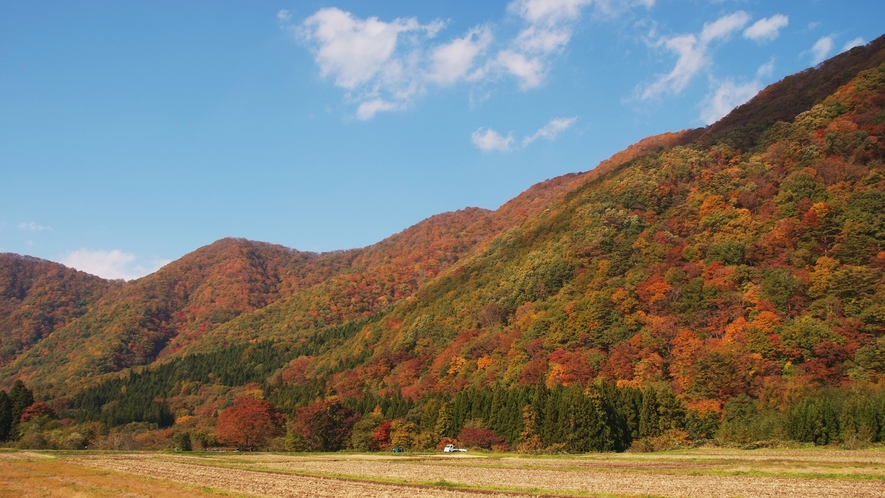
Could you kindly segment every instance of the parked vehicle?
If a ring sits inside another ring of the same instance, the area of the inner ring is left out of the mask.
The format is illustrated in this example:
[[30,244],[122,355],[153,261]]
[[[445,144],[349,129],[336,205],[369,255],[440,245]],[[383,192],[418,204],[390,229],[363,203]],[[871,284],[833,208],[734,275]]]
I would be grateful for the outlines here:
[[452,444],[447,444],[444,449],[443,451],[447,453],[454,452],[467,452],[467,450],[463,448],[457,448]]

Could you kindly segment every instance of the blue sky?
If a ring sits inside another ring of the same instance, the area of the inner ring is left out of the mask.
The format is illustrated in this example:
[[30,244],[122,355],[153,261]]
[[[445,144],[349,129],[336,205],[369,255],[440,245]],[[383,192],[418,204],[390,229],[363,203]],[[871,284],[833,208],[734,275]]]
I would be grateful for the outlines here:
[[837,1],[576,0],[448,1],[253,1],[248,2],[192,1],[1,2],[0,13],[0,250],[50,259],[108,278],[136,278],[221,237],[244,237],[316,252],[370,245],[434,214],[472,206],[494,209],[538,181],[589,168],[645,136],[709,124],[769,84],[882,34],[885,4],[879,0]]

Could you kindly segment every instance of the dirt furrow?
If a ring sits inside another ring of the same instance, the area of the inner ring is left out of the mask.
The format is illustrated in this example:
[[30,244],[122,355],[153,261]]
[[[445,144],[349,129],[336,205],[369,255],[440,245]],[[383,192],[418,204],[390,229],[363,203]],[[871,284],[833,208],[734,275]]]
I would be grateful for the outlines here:
[[140,458],[133,459],[122,457],[77,460],[78,464],[172,481],[196,486],[247,494],[255,496],[300,498],[305,497],[361,497],[370,496],[383,498],[422,497],[460,498],[497,497],[503,498],[517,496],[509,493],[494,493],[432,487],[410,486],[329,478],[224,468],[193,464]]
[[834,496],[855,497],[885,497],[885,482],[841,479],[806,479],[782,477],[687,475],[633,472],[565,471],[553,469],[515,469],[438,465],[418,463],[408,464],[391,461],[316,461],[293,459],[287,462],[263,463],[263,466],[287,471],[357,475],[373,478],[422,481],[443,480],[468,486],[572,491],[592,493],[708,497],[733,496],[768,498],[791,496],[830,498]]

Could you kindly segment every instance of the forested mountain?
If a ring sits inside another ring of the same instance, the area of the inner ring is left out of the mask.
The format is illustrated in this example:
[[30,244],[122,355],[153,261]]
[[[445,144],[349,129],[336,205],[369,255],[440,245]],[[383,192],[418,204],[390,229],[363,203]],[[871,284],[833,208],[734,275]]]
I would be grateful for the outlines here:
[[0,365],[6,364],[57,329],[62,327],[85,313],[101,296],[122,286],[120,282],[107,281],[88,274],[67,268],[59,264],[35,258],[13,254],[0,254],[0,332]]
[[[303,253],[264,243],[227,239],[203,248],[142,279],[124,284],[102,281],[52,264],[9,255],[9,269],[28,262],[34,270],[5,270],[1,313],[4,386],[19,378],[61,415],[110,427],[137,422],[208,431],[236,395],[252,393],[302,421],[331,414],[369,432],[412,426],[409,446],[431,446],[444,437],[493,431],[496,443],[567,451],[622,450],[637,441],[673,433],[692,440],[718,435],[737,439],[786,438],[824,443],[858,436],[874,442],[885,437],[885,206],[885,37],[775,84],[710,128],[650,136],[585,173],[568,175],[536,185],[494,212],[475,208],[437,215],[368,248],[320,254]],[[293,427],[291,447],[336,448],[312,445],[311,428]],[[49,321],[26,321],[30,302],[41,302]],[[52,272],[71,280],[62,286]]]
[[[367,317],[414,293],[421,285],[494,236],[545,209],[549,201],[571,187],[578,175],[568,175],[534,186],[496,212],[474,208],[436,215],[367,248],[318,254],[302,252],[271,244],[235,239],[223,239],[183,257],[151,275],[130,283],[110,282],[53,263],[15,255],[4,255],[4,276],[8,275],[2,318],[10,323],[0,330],[0,342],[3,346],[3,386],[20,377],[47,389],[69,391],[73,385],[87,385],[94,376],[159,361],[184,349],[208,352],[244,339],[285,339],[296,333]],[[59,272],[88,282],[110,292],[79,295],[86,291],[75,287],[62,293],[52,278]],[[28,302],[39,301],[41,307],[58,307],[65,317],[80,319],[63,321],[40,314],[38,324],[32,317]],[[242,318],[218,335],[214,330],[242,314]],[[69,301],[75,301],[79,307],[71,312]],[[27,275],[14,269],[29,267]]]

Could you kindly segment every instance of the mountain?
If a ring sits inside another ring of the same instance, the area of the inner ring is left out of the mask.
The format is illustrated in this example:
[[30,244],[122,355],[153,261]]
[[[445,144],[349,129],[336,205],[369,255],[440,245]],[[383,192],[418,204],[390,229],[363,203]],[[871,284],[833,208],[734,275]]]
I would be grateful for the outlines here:
[[121,283],[108,281],[88,274],[67,268],[59,264],[35,258],[13,254],[0,254],[0,332],[0,366],[8,363],[59,328],[63,327],[84,314],[104,295],[120,287]]
[[[396,417],[410,417],[429,434],[447,406],[459,414],[443,432],[452,436],[471,419],[502,432],[514,444],[529,422],[522,406],[540,406],[547,389],[575,388],[596,387],[601,403],[629,419],[624,403],[654,406],[662,428],[694,430],[698,437],[728,423],[727,413],[835,409],[797,401],[816,389],[857,392],[885,380],[885,52],[884,37],[772,85],[712,126],[646,138],[591,170],[541,182],[494,211],[473,208],[437,215],[369,247],[321,254],[305,253],[265,243],[226,239],[200,249],[146,277],[126,284],[102,281],[47,262],[7,255],[0,328],[6,363],[0,372],[4,387],[19,378],[69,416],[116,425],[143,419],[148,410],[162,426],[170,417],[208,425],[234,392],[259,392],[286,411],[319,401],[344,400],[368,414],[377,403]],[[31,302],[40,302],[48,321],[25,320]],[[601,448],[623,448],[642,431]],[[533,415],[557,424],[558,416],[542,410]],[[559,444],[556,434],[545,433],[545,444]]]
[[[67,272],[112,290],[86,301],[73,289],[45,306],[59,306],[71,298],[82,304],[76,320],[47,326],[29,322],[9,325],[0,330],[0,341],[8,351],[0,375],[7,386],[18,377],[49,389],[67,391],[98,376],[164,359],[182,351],[210,351],[246,338],[283,338],[297,330],[312,330],[365,317],[413,294],[420,286],[485,241],[544,209],[550,200],[570,188],[577,175],[568,175],[537,185],[506,204],[498,213],[475,208],[437,215],[367,248],[318,254],[301,252],[271,244],[235,239],[223,239],[187,255],[151,275],[129,283],[110,282],[45,261],[31,271],[39,279],[24,292],[11,272],[7,295],[31,295],[42,302],[59,291],[42,280],[51,280],[51,272]],[[242,315],[241,319],[219,338],[216,328]],[[8,254],[9,262],[38,260]],[[21,299],[5,301],[3,306],[13,310]],[[25,345],[15,341],[20,335],[29,338]]]

